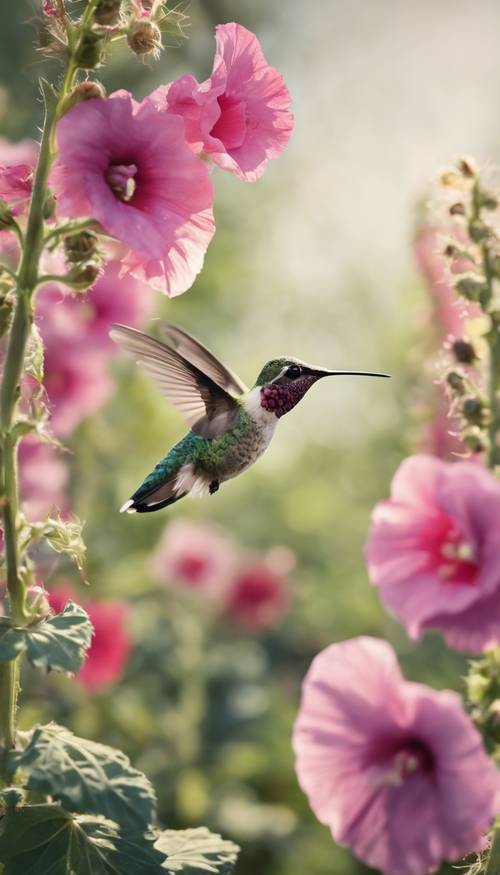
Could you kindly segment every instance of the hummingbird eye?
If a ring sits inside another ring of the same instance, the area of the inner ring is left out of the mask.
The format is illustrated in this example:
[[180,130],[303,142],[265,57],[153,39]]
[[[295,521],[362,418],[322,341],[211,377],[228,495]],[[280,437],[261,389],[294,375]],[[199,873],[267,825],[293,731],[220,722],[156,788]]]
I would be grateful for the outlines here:
[[302,368],[299,365],[293,364],[287,368],[286,372],[286,376],[290,379],[294,380],[301,376],[302,372]]

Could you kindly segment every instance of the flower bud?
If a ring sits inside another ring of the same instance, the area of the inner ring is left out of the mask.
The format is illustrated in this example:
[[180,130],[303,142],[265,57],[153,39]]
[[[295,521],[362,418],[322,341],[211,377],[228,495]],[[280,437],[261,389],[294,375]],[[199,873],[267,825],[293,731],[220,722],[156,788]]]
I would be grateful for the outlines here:
[[10,323],[14,305],[14,297],[11,291],[0,293],[0,337],[7,333]]
[[103,99],[107,96],[105,90],[101,83],[96,81],[85,81],[77,84],[63,102],[60,113],[62,116],[74,106],[81,102],[92,99]]
[[451,216],[460,215],[464,215],[465,213],[465,208],[463,204],[459,202],[454,204],[449,208],[449,212]]
[[84,230],[73,234],[66,236],[64,242],[66,258],[69,262],[78,263],[86,261],[92,257],[96,251],[98,242],[98,238],[96,234],[90,231]]
[[479,206],[488,210],[495,210],[498,206],[498,201],[496,197],[490,193],[479,191],[477,196],[478,198]]
[[457,166],[461,174],[467,178],[471,179],[476,177],[477,172],[475,168],[474,163],[471,158],[462,158],[458,161]]
[[97,66],[100,62],[103,54],[102,47],[102,38],[97,34],[90,30],[86,29],[81,32],[75,51],[74,59],[77,67],[84,69],[91,69]]
[[84,291],[92,286],[100,276],[101,270],[99,266],[93,263],[86,264],[76,264],[66,275],[64,279],[65,284],[78,291]]
[[475,425],[482,425],[484,421],[484,405],[481,399],[476,396],[469,396],[464,399],[462,406],[462,414],[466,420]]
[[52,194],[48,193],[46,197],[43,206],[43,216],[45,220],[52,218],[55,212],[55,199]]
[[127,41],[129,46],[134,53],[138,55],[142,55],[154,53],[158,53],[162,49],[161,32],[157,25],[152,21],[148,19],[140,19],[132,22],[127,35]]
[[468,274],[459,278],[455,285],[457,292],[463,297],[472,302],[478,302],[485,291],[487,291],[487,287],[480,277]]
[[62,17],[63,11],[60,3],[54,2],[54,0],[43,0],[43,7],[42,5],[43,12],[47,17],[51,17],[56,18]]
[[463,176],[458,172],[454,170],[446,170],[441,174],[440,179],[441,184],[446,187],[462,190],[466,187]]
[[450,243],[448,244],[447,244],[443,252],[444,256],[448,258],[453,258],[459,255],[459,251],[455,244]]
[[455,394],[460,395],[464,394],[465,390],[465,382],[463,376],[459,372],[455,371],[450,371],[446,376],[446,382],[448,386]]
[[10,207],[8,203],[4,200],[0,198],[0,230],[3,230],[14,227],[14,218]]
[[454,341],[451,348],[456,361],[461,364],[471,365],[477,358],[476,352],[472,344],[468,341],[462,338]]
[[477,427],[474,427],[462,433],[461,438],[462,442],[466,448],[476,455],[485,449],[481,433]]
[[492,230],[483,222],[479,218],[470,222],[468,227],[469,235],[474,242],[479,243],[489,238],[492,234]]
[[112,26],[118,23],[120,16],[121,0],[99,0],[94,13],[94,20],[98,25]]

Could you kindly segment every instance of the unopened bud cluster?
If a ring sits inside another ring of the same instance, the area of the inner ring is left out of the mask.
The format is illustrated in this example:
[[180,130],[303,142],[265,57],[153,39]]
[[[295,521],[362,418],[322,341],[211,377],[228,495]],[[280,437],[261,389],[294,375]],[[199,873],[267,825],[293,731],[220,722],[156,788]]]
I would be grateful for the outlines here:
[[469,672],[466,680],[467,696],[472,708],[471,716],[475,722],[484,734],[491,748],[500,743],[500,649],[496,648],[488,652],[482,659],[471,662]]

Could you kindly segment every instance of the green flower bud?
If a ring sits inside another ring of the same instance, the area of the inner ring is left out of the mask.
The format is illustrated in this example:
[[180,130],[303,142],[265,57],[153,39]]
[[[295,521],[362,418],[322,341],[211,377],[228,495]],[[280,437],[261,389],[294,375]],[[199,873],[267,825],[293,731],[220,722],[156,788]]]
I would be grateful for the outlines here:
[[492,230],[484,223],[478,219],[470,222],[468,227],[469,235],[474,242],[479,243],[489,238],[492,234]]
[[86,264],[76,264],[65,277],[63,282],[77,291],[84,291],[93,286],[101,274],[101,270],[99,266],[93,263]]
[[477,277],[471,274],[467,274],[460,277],[455,284],[455,287],[458,293],[463,297],[472,302],[478,302],[483,294],[487,291],[487,286],[480,277]]
[[108,26],[112,26],[118,23],[120,16],[121,0],[99,0],[94,13],[94,19],[97,24]]
[[103,51],[102,37],[90,30],[83,30],[80,35],[75,51],[74,59],[77,67],[84,69],[91,69],[97,66],[101,62]]
[[65,237],[64,244],[66,257],[69,262],[76,263],[87,261],[94,255],[97,249],[98,242],[98,238],[96,234],[90,231],[83,230],[74,234],[69,235]]
[[3,230],[14,227],[14,218],[10,207],[8,203],[4,200],[0,198],[0,230]]
[[81,102],[92,99],[103,99],[107,96],[104,87],[98,81],[85,81],[77,84],[65,99],[61,108],[60,115],[65,114],[74,106]]
[[142,55],[158,53],[162,47],[161,32],[157,25],[152,21],[148,19],[134,20],[129,29],[127,36],[128,45],[135,54]]
[[464,394],[465,390],[465,383],[463,375],[456,371],[450,371],[446,376],[446,381],[448,386],[455,394],[460,395]]
[[462,406],[462,414],[467,421],[476,425],[483,425],[485,412],[483,401],[477,396],[469,396],[464,399]]
[[480,430],[476,427],[473,427],[463,432],[461,438],[464,445],[470,451],[475,454],[482,452],[485,448]]
[[8,291],[9,292],[0,293],[0,338],[8,331],[10,325],[14,304],[14,297],[12,292]]

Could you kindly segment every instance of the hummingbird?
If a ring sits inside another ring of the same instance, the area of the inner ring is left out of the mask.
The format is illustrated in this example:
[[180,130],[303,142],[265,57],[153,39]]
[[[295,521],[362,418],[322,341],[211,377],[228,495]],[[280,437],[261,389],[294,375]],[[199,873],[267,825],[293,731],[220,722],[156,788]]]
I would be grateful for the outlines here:
[[218,490],[221,483],[237,476],[253,465],[268,447],[280,418],[293,409],[315,382],[325,377],[351,375],[389,377],[384,373],[330,370],[308,364],[294,357],[284,356],[268,361],[261,370],[252,388],[248,388],[233,371],[228,368],[198,340],[178,326],[164,322],[163,329],[164,343],[126,325],[113,325],[109,335],[121,349],[135,358],[136,362],[157,385],[162,393],[183,416],[191,429],[165,456],[121,508],[119,512],[138,513],[154,512],[173,504],[186,496],[212,495]]

